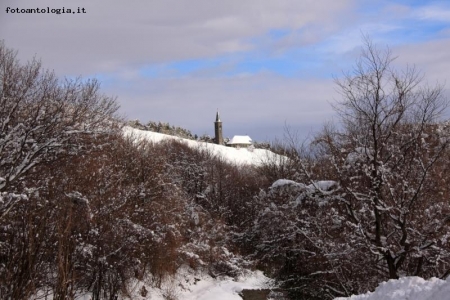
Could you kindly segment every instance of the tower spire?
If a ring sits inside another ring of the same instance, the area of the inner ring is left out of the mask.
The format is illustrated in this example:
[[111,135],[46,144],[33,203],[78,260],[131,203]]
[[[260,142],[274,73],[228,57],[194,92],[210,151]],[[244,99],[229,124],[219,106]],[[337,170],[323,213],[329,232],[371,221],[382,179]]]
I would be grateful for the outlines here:
[[219,114],[219,110],[217,108],[216,118],[216,122],[221,122]]
[[216,117],[216,121],[214,122],[215,132],[215,143],[221,145],[225,144],[224,143],[223,138],[222,127],[222,123],[220,119],[219,112],[218,108],[217,110]]

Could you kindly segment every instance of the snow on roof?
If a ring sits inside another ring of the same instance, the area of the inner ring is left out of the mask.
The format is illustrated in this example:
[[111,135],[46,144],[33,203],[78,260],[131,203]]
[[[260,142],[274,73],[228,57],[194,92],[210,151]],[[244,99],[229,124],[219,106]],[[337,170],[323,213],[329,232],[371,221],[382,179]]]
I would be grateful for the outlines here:
[[242,136],[236,135],[227,143],[230,144],[246,144],[250,145],[252,143],[252,139],[248,136]]

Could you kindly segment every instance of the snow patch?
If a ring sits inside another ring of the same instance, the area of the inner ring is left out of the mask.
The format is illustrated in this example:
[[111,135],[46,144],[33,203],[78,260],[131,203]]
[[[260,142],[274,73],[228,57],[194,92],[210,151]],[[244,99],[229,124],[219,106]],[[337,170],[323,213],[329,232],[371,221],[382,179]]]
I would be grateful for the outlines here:
[[338,186],[338,182],[329,180],[320,181],[316,181],[311,184],[307,186],[305,184],[286,179],[280,179],[276,181],[271,185],[270,189],[278,189],[286,187],[292,188],[296,188],[300,190],[306,190],[310,192],[314,192],[318,190],[324,191],[328,191],[332,190]]
[[437,300],[450,299],[450,276],[446,281],[437,278],[433,278],[426,280],[420,277],[405,277],[397,280],[391,280],[382,283],[376,288],[374,292],[370,292],[360,295],[354,295],[348,298],[340,297],[334,300]]
[[298,183],[292,180],[284,179],[278,179],[278,180],[274,182],[270,188],[273,189],[279,188],[287,185],[292,186],[298,187],[303,189],[305,186],[304,184]]

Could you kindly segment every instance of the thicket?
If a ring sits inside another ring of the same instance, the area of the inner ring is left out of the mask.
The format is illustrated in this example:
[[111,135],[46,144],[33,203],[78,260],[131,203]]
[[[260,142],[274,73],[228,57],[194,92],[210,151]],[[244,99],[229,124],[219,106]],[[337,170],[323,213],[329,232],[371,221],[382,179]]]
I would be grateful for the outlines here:
[[450,208],[448,187],[450,160],[449,152],[450,124],[441,117],[448,105],[448,99],[444,97],[442,86],[429,86],[423,82],[423,77],[413,66],[399,71],[394,66],[394,58],[389,49],[379,49],[366,38],[363,51],[353,70],[335,81],[343,99],[335,107],[341,122],[335,126],[328,125],[307,145],[298,145],[294,135],[288,138],[290,162],[285,164],[271,163],[263,167],[262,172],[273,178],[288,178],[294,181],[277,181],[260,202],[259,214],[246,238],[254,247],[252,258],[287,289],[293,299],[332,299],[338,296],[348,296],[372,290],[382,281],[407,276],[435,277],[446,278],[450,272],[450,242],[448,237]]
[[0,47],[0,257],[0,299],[44,298],[50,294],[55,299],[72,299],[81,293],[89,292],[94,299],[115,299],[119,294],[127,295],[127,285],[132,278],[149,279],[158,287],[167,276],[173,275],[180,266],[185,265],[204,270],[214,276],[226,274],[237,275],[246,263],[231,246],[230,228],[238,228],[249,218],[242,213],[252,212],[245,202],[264,185],[252,171],[227,164],[207,151],[192,149],[176,141],[154,144],[131,137],[125,138],[121,130],[122,121],[116,116],[117,106],[115,99],[100,94],[98,82],[79,79],[57,79],[54,74],[43,69],[38,61],[34,60],[23,64],[18,61],[16,52],[8,48],[2,43]]

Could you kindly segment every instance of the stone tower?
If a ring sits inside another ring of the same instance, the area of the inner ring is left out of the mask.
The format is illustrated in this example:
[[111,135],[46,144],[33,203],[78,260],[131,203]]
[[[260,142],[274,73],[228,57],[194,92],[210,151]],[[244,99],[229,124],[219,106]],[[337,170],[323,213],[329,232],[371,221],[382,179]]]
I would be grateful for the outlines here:
[[222,123],[220,119],[218,110],[217,109],[216,120],[214,123],[215,127],[215,143],[221,145],[223,145],[224,141],[223,140],[222,127]]

